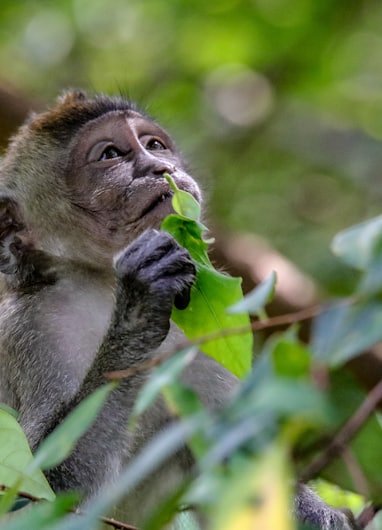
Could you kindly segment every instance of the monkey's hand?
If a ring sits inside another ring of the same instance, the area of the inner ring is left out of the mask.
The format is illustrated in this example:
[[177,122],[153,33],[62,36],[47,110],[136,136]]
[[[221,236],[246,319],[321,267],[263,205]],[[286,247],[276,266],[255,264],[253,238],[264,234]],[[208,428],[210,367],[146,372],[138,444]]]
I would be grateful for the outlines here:
[[194,281],[196,272],[195,267],[187,251],[180,246],[171,235],[165,232],[159,232],[155,230],[147,230],[116,257],[114,264],[119,285],[117,291],[117,302],[116,315],[123,319],[123,328],[129,328],[130,333],[139,332],[145,336],[151,334],[150,340],[152,348],[155,341],[157,347],[165,337],[169,328],[169,324],[173,303],[180,298],[182,302],[189,299],[189,292]]

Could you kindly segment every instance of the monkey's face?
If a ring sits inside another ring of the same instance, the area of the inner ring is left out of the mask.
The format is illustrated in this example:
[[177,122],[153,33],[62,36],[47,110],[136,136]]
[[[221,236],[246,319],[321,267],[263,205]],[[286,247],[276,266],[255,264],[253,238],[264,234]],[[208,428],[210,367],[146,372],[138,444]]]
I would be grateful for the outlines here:
[[158,228],[164,217],[172,211],[171,201],[172,193],[164,175],[169,172],[179,188],[188,191],[200,202],[201,194],[197,185],[184,169],[184,164],[169,135],[159,126],[136,111],[131,110],[110,112],[89,122],[79,130],[73,141],[71,162],[67,172],[67,184],[72,204],[77,208],[81,215],[97,225],[98,236],[117,250],[123,247],[146,229],[151,227]]
[[74,91],[64,95],[54,107],[28,120],[10,145],[0,167],[0,187],[17,205],[22,225],[36,248],[51,254],[85,262],[112,270],[113,256],[148,228],[159,228],[164,217],[172,211],[170,188],[163,175],[169,172],[179,188],[188,191],[200,202],[201,196],[198,186],[188,174],[183,161],[169,135],[155,123],[136,110],[134,104],[122,98],[100,95],[90,99],[82,92]]

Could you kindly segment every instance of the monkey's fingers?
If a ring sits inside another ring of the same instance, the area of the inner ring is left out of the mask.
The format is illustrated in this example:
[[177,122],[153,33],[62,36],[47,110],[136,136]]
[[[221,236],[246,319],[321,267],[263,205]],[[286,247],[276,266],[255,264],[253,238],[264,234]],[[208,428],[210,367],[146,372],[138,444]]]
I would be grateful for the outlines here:
[[174,304],[177,309],[182,310],[186,309],[190,301],[191,291],[190,293],[190,288],[187,288],[186,290],[180,293],[176,294],[174,301]]

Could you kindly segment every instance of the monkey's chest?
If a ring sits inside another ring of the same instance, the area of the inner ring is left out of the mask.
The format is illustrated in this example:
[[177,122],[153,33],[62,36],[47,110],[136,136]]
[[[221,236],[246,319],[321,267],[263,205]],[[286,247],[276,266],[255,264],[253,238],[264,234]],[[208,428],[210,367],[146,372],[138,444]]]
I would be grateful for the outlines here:
[[58,285],[57,288],[44,294],[41,306],[45,309],[40,312],[37,317],[40,321],[37,325],[48,341],[57,351],[62,359],[74,370],[78,370],[77,374],[81,380],[91,365],[110,324],[113,308],[113,299],[112,295],[93,286],[75,285]]

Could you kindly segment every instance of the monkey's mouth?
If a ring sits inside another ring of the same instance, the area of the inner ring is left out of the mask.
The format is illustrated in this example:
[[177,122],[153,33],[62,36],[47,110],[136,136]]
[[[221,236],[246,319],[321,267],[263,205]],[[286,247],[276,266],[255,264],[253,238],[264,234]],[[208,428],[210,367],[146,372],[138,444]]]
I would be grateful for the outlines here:
[[143,210],[141,217],[144,217],[163,205],[169,210],[168,213],[170,213],[171,200],[173,195],[173,191],[169,191],[164,193],[163,193],[154,199],[150,204],[150,205]]

